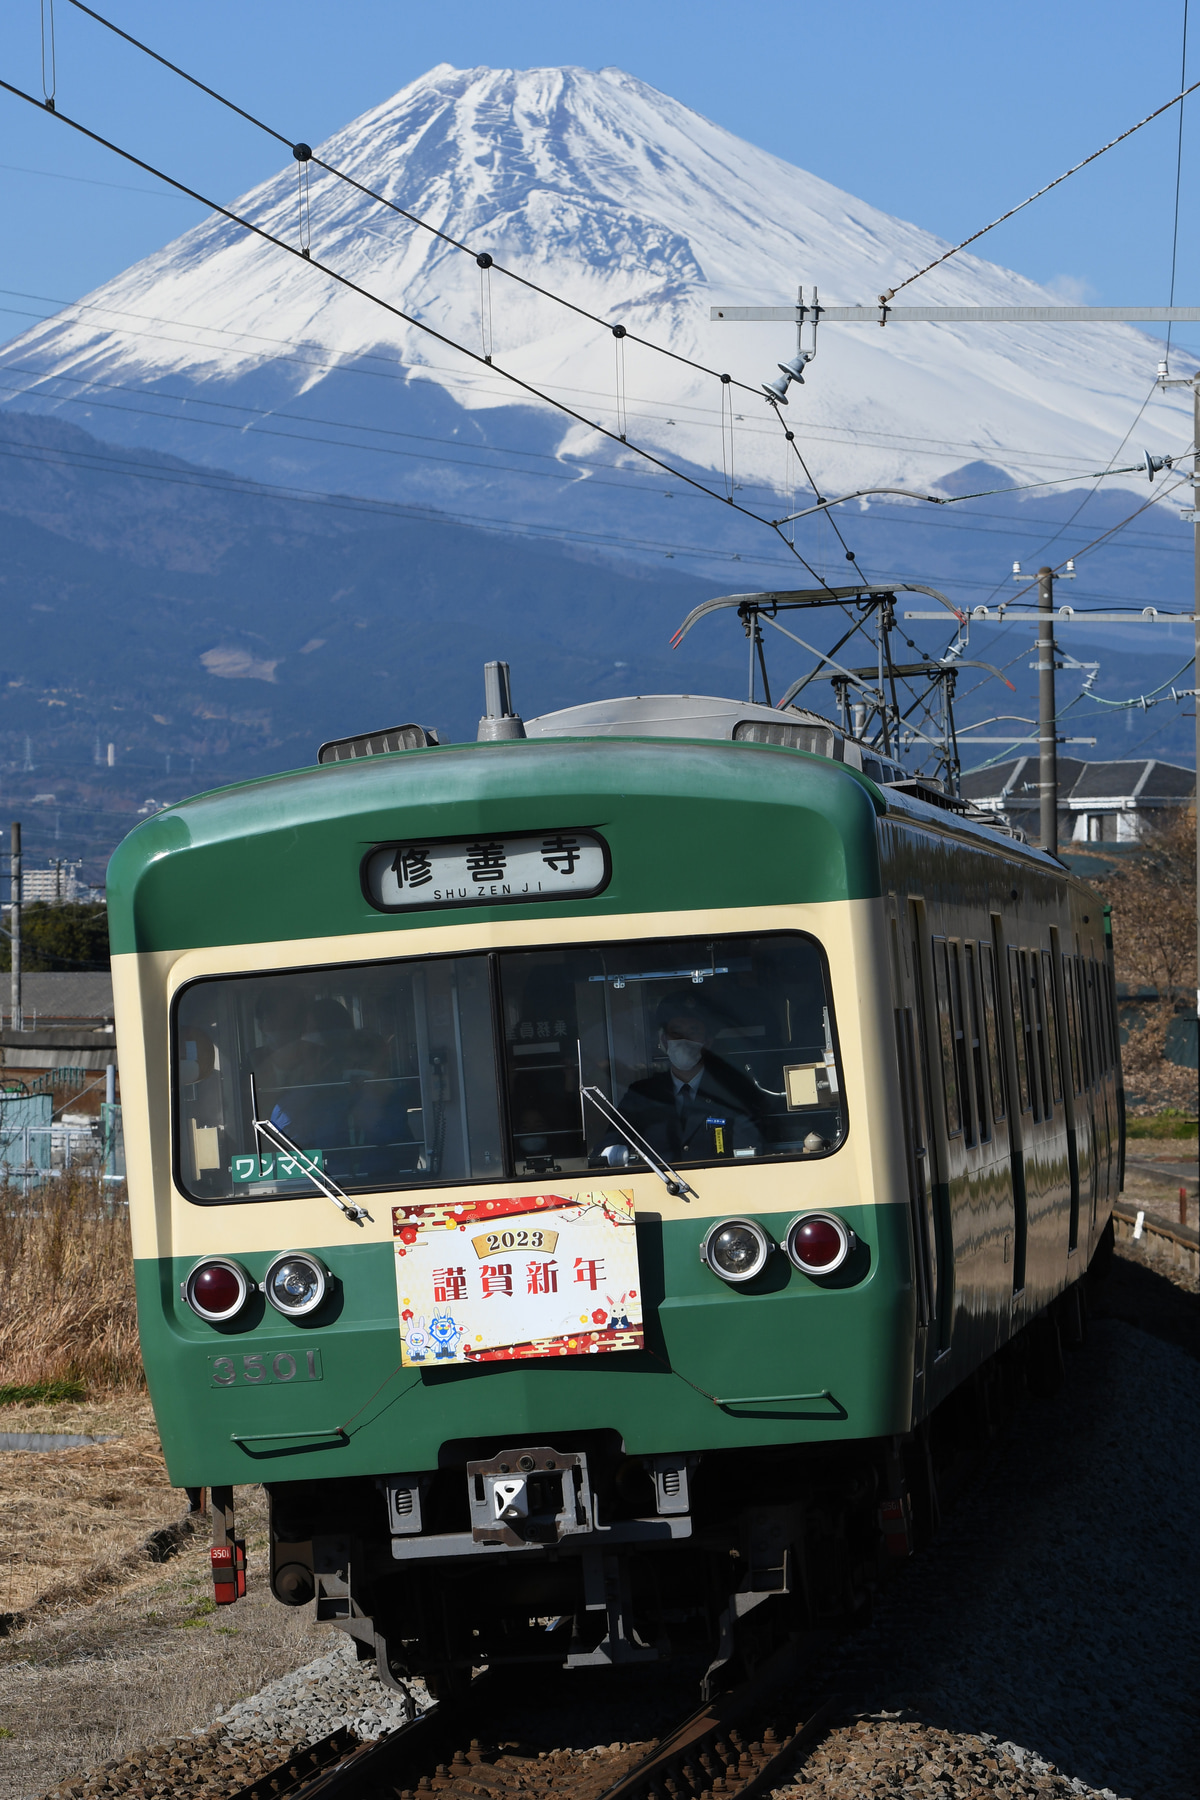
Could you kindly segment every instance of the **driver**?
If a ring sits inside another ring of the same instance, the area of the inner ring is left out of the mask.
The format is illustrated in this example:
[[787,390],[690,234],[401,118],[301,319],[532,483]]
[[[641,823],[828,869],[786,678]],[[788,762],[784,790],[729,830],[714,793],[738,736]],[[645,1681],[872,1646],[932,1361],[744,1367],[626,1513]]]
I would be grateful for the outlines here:
[[[696,990],[668,993],[656,1008],[659,1050],[667,1057],[668,1067],[631,1083],[617,1109],[667,1162],[731,1157],[735,1151],[756,1152],[761,1148],[761,1135],[755,1121],[762,1103],[754,1085],[711,1048],[719,1025]],[[600,1159],[613,1165],[624,1161],[625,1141],[616,1127],[610,1127],[599,1152]]]

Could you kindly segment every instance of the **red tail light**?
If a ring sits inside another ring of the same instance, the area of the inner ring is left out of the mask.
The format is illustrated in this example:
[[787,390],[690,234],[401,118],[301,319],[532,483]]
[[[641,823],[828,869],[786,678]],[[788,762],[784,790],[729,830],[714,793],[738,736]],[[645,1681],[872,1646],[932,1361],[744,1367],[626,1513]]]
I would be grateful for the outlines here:
[[211,1323],[225,1322],[236,1316],[256,1289],[256,1285],[237,1263],[223,1258],[208,1258],[196,1265],[181,1285],[181,1297],[200,1318]]
[[809,1213],[799,1217],[790,1224],[786,1239],[787,1254],[794,1265],[809,1276],[827,1276],[841,1268],[856,1246],[856,1235],[835,1215],[827,1213]]

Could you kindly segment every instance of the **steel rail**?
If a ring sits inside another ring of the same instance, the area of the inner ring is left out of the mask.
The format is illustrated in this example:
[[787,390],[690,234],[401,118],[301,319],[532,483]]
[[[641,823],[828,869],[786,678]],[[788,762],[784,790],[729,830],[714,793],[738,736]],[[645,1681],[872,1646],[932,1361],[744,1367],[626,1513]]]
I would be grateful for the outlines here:
[[[814,1705],[792,1697],[790,1691],[811,1660],[832,1641],[829,1632],[806,1632],[784,1644],[744,1681],[704,1703],[669,1729],[648,1752],[596,1796],[596,1800],[644,1800],[669,1794],[676,1800],[748,1800],[784,1783],[799,1762],[816,1747],[840,1704],[835,1694]],[[355,1746],[348,1733],[340,1731],[301,1751],[228,1796],[226,1800],[356,1800],[381,1793],[404,1796],[432,1789],[451,1790],[462,1779],[464,1800],[479,1793],[474,1777],[484,1777],[495,1754],[481,1753],[471,1736],[470,1702],[488,1679],[480,1675],[452,1708],[440,1702],[385,1737]],[[536,1760],[521,1784],[535,1800],[553,1800],[554,1779],[546,1782],[546,1795],[537,1794]],[[470,1742],[472,1750],[450,1747]]]

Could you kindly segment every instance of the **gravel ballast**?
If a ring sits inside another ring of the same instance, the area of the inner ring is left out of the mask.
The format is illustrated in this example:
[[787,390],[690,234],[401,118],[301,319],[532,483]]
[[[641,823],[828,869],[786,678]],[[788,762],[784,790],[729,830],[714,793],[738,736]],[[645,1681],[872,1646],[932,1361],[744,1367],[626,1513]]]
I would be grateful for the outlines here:
[[358,1662],[352,1641],[338,1633],[338,1642],[327,1652],[301,1668],[267,1685],[258,1693],[237,1703],[217,1719],[214,1729],[228,1746],[284,1740],[293,1745],[309,1744],[340,1729],[349,1729],[363,1742],[397,1729],[430,1704],[423,1682],[413,1681],[407,1694],[398,1692],[380,1681],[372,1662]]
[[[1200,1661],[1200,1627],[1192,1600],[1200,1573],[1200,1402],[1194,1289],[1119,1254],[1109,1292],[1084,1349],[1068,1353],[1065,1388],[1052,1399],[1026,1401],[929,1549],[912,1558],[879,1600],[871,1624],[802,1683],[801,1710],[825,1692],[841,1697],[830,1730],[781,1793],[793,1800],[867,1800],[867,1796],[1053,1796],[1055,1800],[1188,1800],[1200,1791],[1193,1684]],[[229,1793],[298,1748],[343,1727],[364,1740],[393,1729],[429,1702],[419,1682],[409,1698],[386,1687],[340,1634],[327,1651],[219,1714],[207,1731],[108,1766],[56,1790],[74,1800],[169,1793],[189,1800]],[[589,1724],[597,1741],[645,1738],[663,1726],[635,1717],[641,1705],[617,1674],[601,1701],[599,1684],[568,1676],[550,1723],[555,1743],[585,1749]],[[641,1673],[637,1694],[650,1704],[659,1676]]]

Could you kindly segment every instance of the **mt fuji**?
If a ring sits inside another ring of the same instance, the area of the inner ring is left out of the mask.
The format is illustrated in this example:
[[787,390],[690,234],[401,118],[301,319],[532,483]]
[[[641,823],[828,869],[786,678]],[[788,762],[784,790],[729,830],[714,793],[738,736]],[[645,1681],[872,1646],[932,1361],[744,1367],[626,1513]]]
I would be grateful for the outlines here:
[[[427,508],[457,519],[623,541],[634,553],[675,540],[750,550],[765,534],[638,458],[631,444],[771,517],[793,497],[797,467],[765,400],[632,341],[635,336],[757,388],[796,347],[793,327],[711,323],[712,304],[789,304],[800,283],[830,304],[867,302],[947,248],[940,239],[758,149],[620,69],[460,70],[441,64],[319,145],[319,157],[469,248],[459,249],[329,174],[310,169],[311,256],[481,358],[475,361],[218,213],[0,351],[0,404],[27,413],[57,413],[109,442],[145,446],[264,483]],[[987,464],[980,487],[1084,476],[1113,457],[1151,388],[1161,346],[1130,326],[824,326],[804,387],[792,389],[787,421],[823,493],[883,485],[955,491]],[[963,253],[910,290],[922,303],[1053,304],[1057,296],[1012,271]],[[301,243],[296,163],[234,202],[235,210],[295,248]],[[1190,405],[1173,395],[1156,398],[1140,429],[1155,450],[1179,451],[1191,440]],[[481,273],[477,252],[560,297],[551,301],[496,268]],[[510,374],[579,414],[575,420],[523,392]]]

